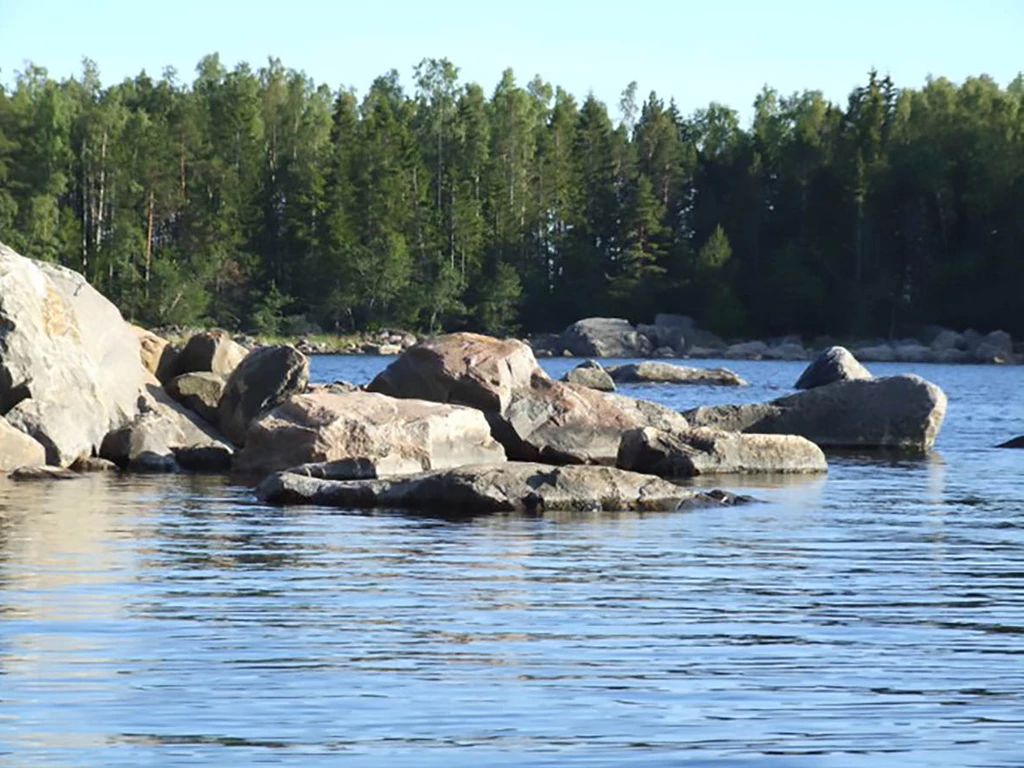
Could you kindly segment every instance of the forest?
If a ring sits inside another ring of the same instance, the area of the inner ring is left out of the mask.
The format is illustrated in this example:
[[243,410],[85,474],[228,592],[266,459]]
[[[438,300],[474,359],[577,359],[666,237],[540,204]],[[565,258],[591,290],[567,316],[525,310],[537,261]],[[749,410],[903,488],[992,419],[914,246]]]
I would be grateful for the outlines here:
[[394,70],[377,78],[363,97],[347,87],[332,89],[272,58],[259,70],[242,63],[231,70],[214,54],[200,60],[191,84],[170,70],[104,87],[95,63],[85,59],[80,76],[58,81],[31,64],[0,88],[0,240],[27,256],[61,263],[81,272],[132,319],[147,325],[200,324],[275,334],[303,322],[334,332],[393,327],[515,333],[558,330],[580,317],[603,315],[647,322],[658,312],[682,313],[724,336],[892,336],[923,324],[1024,333],[1024,76],[1003,87],[984,75],[957,84],[934,77],[918,88],[899,86],[872,70],[841,105],[812,90],[786,95],[766,86],[754,99],[750,126],[719,102],[685,115],[671,102],[629,84],[611,110],[592,95],[579,99],[537,76],[523,86],[509,69],[492,91],[459,80],[459,69],[446,59],[421,61],[407,87]]

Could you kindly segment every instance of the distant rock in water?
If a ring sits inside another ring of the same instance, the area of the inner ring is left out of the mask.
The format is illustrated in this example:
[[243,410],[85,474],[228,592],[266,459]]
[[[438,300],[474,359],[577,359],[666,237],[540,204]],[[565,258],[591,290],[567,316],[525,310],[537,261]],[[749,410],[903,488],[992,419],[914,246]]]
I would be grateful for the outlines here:
[[0,336],[0,411],[11,426],[32,437],[45,447],[47,463],[66,467],[79,458],[96,453],[107,433],[128,424],[137,414],[137,398],[147,374],[141,362],[139,340],[113,304],[92,288],[80,274],[62,267],[25,258],[0,243],[0,324],[5,330]]
[[1010,448],[1017,449],[1024,448],[1024,436],[1019,436],[1003,443],[995,447],[1002,448]]
[[749,433],[792,434],[805,437],[824,448],[885,448],[920,451],[927,451],[932,447],[945,417],[947,402],[946,394],[937,386],[915,375],[903,375],[876,379],[839,381],[762,404],[717,406],[694,409],[683,414],[693,426],[703,426]]
[[614,381],[620,383],[651,383],[694,384],[728,386],[746,386],[747,382],[735,373],[727,369],[721,368],[710,369],[691,367],[656,361],[642,361],[644,362],[609,367],[607,371]]
[[587,360],[569,371],[563,377],[563,381],[603,392],[615,392],[615,382],[606,370],[595,360]]
[[652,349],[649,339],[643,335],[627,320],[619,318],[587,318],[573,323],[561,334],[560,345],[574,356],[583,357],[617,357],[622,358],[646,356]]
[[807,367],[794,385],[796,389],[810,389],[845,380],[864,380],[873,378],[871,373],[862,365],[858,362],[852,353],[842,346],[832,346],[822,351]]

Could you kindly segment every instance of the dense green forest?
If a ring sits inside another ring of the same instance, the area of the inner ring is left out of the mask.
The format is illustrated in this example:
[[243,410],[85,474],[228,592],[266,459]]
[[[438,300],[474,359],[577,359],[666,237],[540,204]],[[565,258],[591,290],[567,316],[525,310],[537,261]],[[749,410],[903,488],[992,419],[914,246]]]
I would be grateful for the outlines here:
[[687,116],[654,93],[643,99],[631,83],[612,112],[592,95],[580,100],[537,77],[523,87],[508,70],[491,93],[458,80],[458,69],[445,59],[420,62],[408,91],[393,71],[378,78],[363,98],[347,87],[335,90],[273,60],[257,71],[244,64],[228,71],[216,55],[203,58],[190,85],[171,71],[103,87],[95,65],[87,60],[79,77],[58,82],[33,65],[0,90],[0,239],[28,256],[60,262],[81,271],[131,317],[146,324],[211,323],[233,328],[279,331],[283,319],[301,314],[330,332],[386,326],[504,332],[559,329],[581,316],[612,315],[646,322],[658,311],[685,313],[724,335],[890,335],[921,322],[1024,333],[1024,78],[1003,88],[984,76],[956,85],[940,77],[911,90],[871,72],[840,106],[812,90],[785,96],[768,87],[755,97],[751,126],[743,128],[734,110],[715,102]]

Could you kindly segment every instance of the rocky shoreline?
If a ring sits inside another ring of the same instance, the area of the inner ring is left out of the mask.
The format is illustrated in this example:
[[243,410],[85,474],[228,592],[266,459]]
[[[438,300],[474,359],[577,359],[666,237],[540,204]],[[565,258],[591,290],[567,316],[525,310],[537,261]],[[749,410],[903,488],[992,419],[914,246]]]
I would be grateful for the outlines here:
[[[760,340],[736,339],[727,341],[710,332],[697,328],[692,318],[680,315],[658,314],[653,323],[634,325],[622,318],[587,318],[576,322],[560,333],[535,334],[524,339],[538,357],[622,358],[627,359],[693,359],[810,361],[823,349],[841,344],[863,362],[939,363],[948,364],[1024,364],[1024,342],[1014,340],[1009,333],[999,330],[983,333],[970,329],[960,332],[936,326],[924,327],[917,336],[893,340],[882,339],[842,340],[822,336],[808,342],[795,335]],[[407,330],[389,329],[350,335],[334,335],[322,333],[265,337],[249,334],[234,334],[232,339],[245,346],[288,344],[307,355],[359,355],[398,356],[425,338]],[[153,329],[156,334],[181,344],[193,335],[210,329],[168,327]]]
[[[700,492],[677,482],[698,475],[821,473],[829,469],[824,449],[930,451],[944,420],[947,400],[941,389],[915,375],[875,378],[844,348],[825,349],[794,385],[795,393],[764,403],[697,408],[684,414],[659,404],[610,392],[616,381],[730,387],[747,384],[727,369],[694,368],[661,361],[604,368],[594,360],[580,367],[581,376],[555,382],[539,365],[533,347],[522,341],[461,332],[420,340],[402,336],[403,352],[367,386],[310,384],[308,356],[293,345],[247,346],[224,331],[202,331],[177,343],[124,322],[116,308],[73,271],[28,259],[0,245],[0,441],[0,469],[14,480],[62,481],[95,471],[220,473],[250,482],[266,502],[332,504],[348,508],[392,507],[460,514],[618,509],[660,510],[740,503],[749,499],[724,492]],[[640,332],[619,320],[577,323],[563,335],[573,352],[617,357],[658,339],[692,353],[699,333],[663,319]]]

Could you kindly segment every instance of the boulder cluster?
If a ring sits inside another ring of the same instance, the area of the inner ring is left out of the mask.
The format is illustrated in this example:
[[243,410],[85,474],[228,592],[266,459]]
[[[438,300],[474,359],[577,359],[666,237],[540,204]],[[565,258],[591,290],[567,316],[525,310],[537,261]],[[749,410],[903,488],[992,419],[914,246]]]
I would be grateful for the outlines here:
[[[560,334],[548,334],[531,338],[530,342],[536,354],[543,357],[558,356],[597,358],[670,358],[804,361],[816,358],[815,350],[832,344],[824,339],[808,348],[799,336],[788,336],[767,340],[726,341],[713,333],[698,328],[690,317],[672,314],[658,314],[652,324],[633,324],[622,318],[586,318],[573,323]],[[971,329],[962,333],[930,325],[921,329],[918,338],[908,338],[895,341],[881,340],[865,341],[853,346],[853,354],[860,360],[870,362],[993,363],[997,364],[1020,363],[1024,358],[1023,351],[1006,331],[994,331],[984,335]]]
[[[652,362],[608,367],[591,360],[556,382],[540,367],[528,343],[470,333],[449,334],[414,343],[366,386],[310,384],[308,357],[291,345],[247,349],[221,330],[196,333],[179,346],[125,322],[115,308],[73,271],[30,260],[0,245],[0,469],[20,478],[75,477],[75,472],[112,468],[142,472],[213,471],[252,481],[260,498],[272,503],[321,503],[353,508],[399,507],[451,514],[503,511],[626,509],[651,510],[743,501],[725,492],[703,493],[672,481],[700,475],[751,473],[815,473],[828,471],[823,448],[887,448],[926,451],[932,447],[945,415],[946,397],[939,388],[913,375],[874,379],[845,348],[828,348],[809,366],[795,386],[802,391],[765,403],[698,408],[683,414],[662,405],[612,392],[618,382],[740,387],[746,383],[730,371]],[[682,343],[682,330],[664,322],[659,342]],[[616,353],[620,348],[590,346],[587,354]],[[622,329],[623,343],[637,343],[628,330]]]

